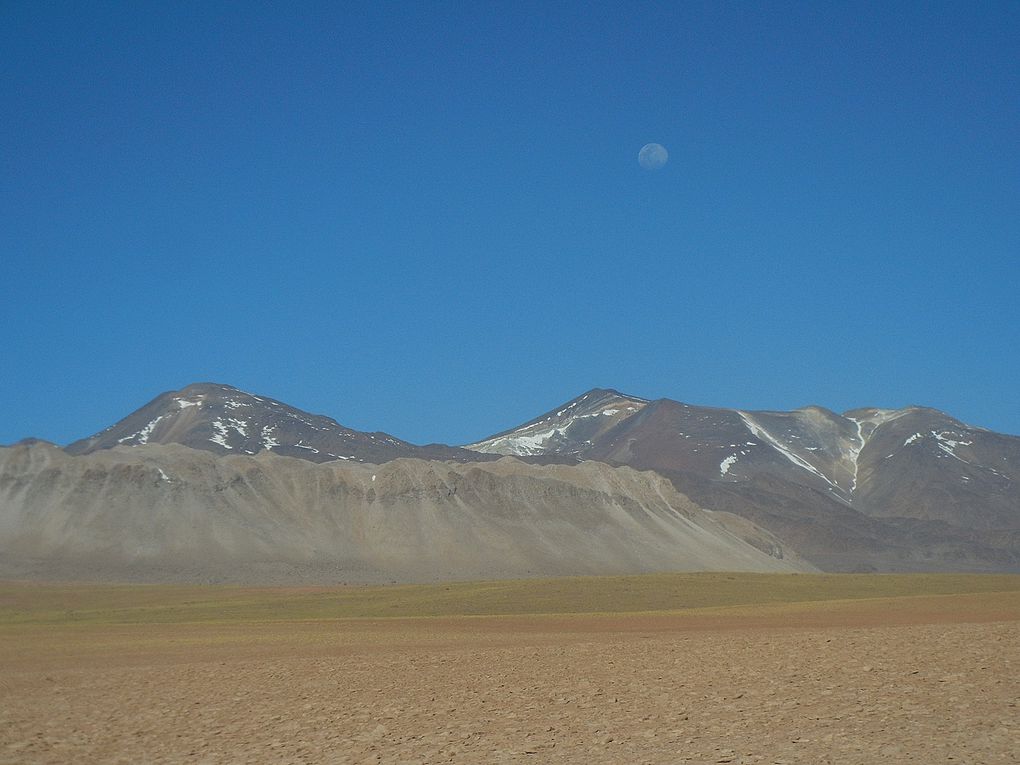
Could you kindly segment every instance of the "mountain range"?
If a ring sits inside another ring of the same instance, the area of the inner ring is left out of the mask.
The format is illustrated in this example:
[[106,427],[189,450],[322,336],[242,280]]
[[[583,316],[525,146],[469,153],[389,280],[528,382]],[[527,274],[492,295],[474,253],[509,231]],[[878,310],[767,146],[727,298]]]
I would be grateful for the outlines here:
[[[133,465],[142,453],[146,460],[196,461],[192,476],[211,474],[244,459],[284,481],[314,480],[318,486],[326,474],[306,473],[288,466],[296,460],[336,467],[421,462],[442,471],[483,470],[484,463],[515,466],[484,474],[494,494],[485,501],[458,505],[476,519],[513,505],[517,484],[550,469],[573,477],[531,497],[532,537],[504,537],[494,549],[540,547],[574,506],[591,501],[574,495],[579,485],[600,494],[607,474],[592,471],[591,463],[655,473],[700,511],[727,520],[726,533],[794,570],[812,566],[829,571],[1020,571],[1020,438],[969,426],[933,408],[857,409],[840,414],[814,406],[787,412],[751,411],[695,406],[667,399],[651,401],[609,389],[594,389],[525,423],[464,446],[415,445],[385,433],[363,433],[274,400],[224,385],[204,383],[165,393],[105,430],[60,449],[40,443],[23,443],[15,449],[37,454],[31,459],[0,448],[0,564],[21,554],[30,538],[41,542],[33,559],[44,569],[56,549],[75,549],[72,537],[51,548],[47,536],[58,523],[38,508],[75,518],[89,492],[72,488],[43,504],[44,485],[64,475],[103,471],[107,497],[130,506],[134,483],[122,484],[111,464]],[[642,570],[635,559],[579,557],[581,534],[561,548],[553,558],[574,561],[569,572]],[[369,565],[348,549],[343,559],[376,572],[378,577],[425,577],[429,555],[404,546],[405,564]],[[269,515],[295,520],[294,504],[309,501],[295,490],[269,501],[252,488],[251,501]],[[503,562],[489,567],[460,565],[465,574],[563,573],[558,567]],[[613,495],[616,503],[634,503],[652,513],[648,491],[623,482]],[[188,513],[216,506],[203,483],[189,483]],[[160,508],[179,487],[161,480],[141,504]],[[607,519],[601,529],[647,546],[651,542]],[[651,570],[690,568],[681,561],[648,554]],[[432,517],[433,496],[418,486],[424,517]],[[691,546],[680,545],[692,566],[712,567],[691,557]],[[233,513],[243,515],[244,492],[236,495]],[[338,510],[327,502],[317,511],[332,517]],[[716,566],[738,565],[722,554]],[[282,537],[308,532],[293,528]],[[115,517],[103,522],[116,529]]]
[[1016,570],[1020,565],[1020,438],[969,426],[937,410],[917,406],[896,410],[865,408],[839,414],[814,406],[787,412],[758,412],[694,406],[666,399],[651,401],[597,388],[522,425],[467,446],[486,453],[530,455],[552,454],[658,471],[701,506],[735,512],[772,531],[823,570]]

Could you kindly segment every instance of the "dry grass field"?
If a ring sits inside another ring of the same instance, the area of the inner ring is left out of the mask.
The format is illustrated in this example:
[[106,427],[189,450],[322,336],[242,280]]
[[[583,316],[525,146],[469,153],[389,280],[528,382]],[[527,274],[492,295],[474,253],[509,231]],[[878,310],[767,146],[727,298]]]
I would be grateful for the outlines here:
[[352,588],[253,588],[0,583],[0,763],[305,762],[856,763],[1020,763],[1020,576],[868,576],[687,574]]

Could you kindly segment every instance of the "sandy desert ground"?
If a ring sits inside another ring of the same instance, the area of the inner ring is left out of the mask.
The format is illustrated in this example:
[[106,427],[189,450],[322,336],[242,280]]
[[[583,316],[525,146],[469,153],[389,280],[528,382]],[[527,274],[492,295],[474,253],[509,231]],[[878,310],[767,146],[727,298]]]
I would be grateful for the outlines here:
[[[707,763],[1007,763],[1020,761],[1020,577],[797,577],[689,575],[424,588],[259,591],[221,588],[119,588],[0,583],[0,763],[462,762]],[[565,613],[580,591],[595,592],[583,613]],[[501,615],[456,616],[456,609],[480,611],[487,598]],[[550,613],[527,615],[527,592]],[[396,616],[379,619],[377,609],[390,609]]]

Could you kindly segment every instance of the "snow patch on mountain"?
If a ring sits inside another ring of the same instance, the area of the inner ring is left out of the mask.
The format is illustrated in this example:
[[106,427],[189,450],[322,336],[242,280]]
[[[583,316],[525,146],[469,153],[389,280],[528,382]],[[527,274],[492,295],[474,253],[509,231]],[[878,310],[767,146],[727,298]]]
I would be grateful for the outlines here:
[[863,433],[864,421],[851,417],[846,418],[855,424],[856,430],[857,443],[848,448],[847,453],[851,461],[852,467],[852,475],[849,492],[852,496],[857,487],[859,467],[859,460],[860,454],[866,443],[866,439]]
[[793,464],[810,472],[818,477],[837,490],[842,491],[839,486],[815,467],[801,457],[795,454],[776,437],[770,433],[747,412],[738,410],[738,414],[753,435],[768,443]]
[[[973,445],[973,441],[963,441],[961,434],[951,431],[931,431],[931,434],[936,440],[939,450],[959,461],[969,465],[973,463],[956,453],[956,449],[960,446],[969,446]],[[955,436],[951,439],[949,436]]]
[[[491,440],[491,451],[502,453],[507,453],[522,456],[538,455],[544,453],[550,440],[562,433],[558,427],[532,433],[513,436],[508,436]],[[474,445],[467,448],[476,448]]]
[[938,432],[932,431],[932,435],[936,438],[936,440],[952,449],[954,449],[960,446],[969,446],[973,445],[973,441],[965,441],[948,438],[947,436],[951,435],[960,438],[964,437],[961,434],[950,431],[946,431]]
[[726,475],[733,464],[737,463],[738,456],[735,454],[727,457],[720,462],[720,478]]
[[159,422],[163,420],[166,415],[160,415],[151,421],[137,433],[118,439],[118,443],[126,443],[134,440],[136,444],[143,445],[147,443],[153,431]]
[[234,449],[231,445],[227,443],[228,431],[227,425],[218,420],[212,422],[213,428],[217,431],[213,436],[209,438],[210,442],[215,443],[227,449]]
[[847,417],[847,419],[858,421],[863,425],[870,425],[871,427],[869,434],[881,426],[891,421],[899,418],[909,413],[912,409],[908,408],[891,410],[887,409],[870,408],[872,409],[862,410],[868,413],[857,418]]
[[904,442],[903,447],[929,437],[934,438],[938,449],[942,452],[964,463],[973,464],[956,453],[957,448],[963,446],[972,446],[974,442],[970,440],[963,440],[964,436],[956,431],[946,430],[941,431],[931,430],[926,434],[916,433],[907,438]]
[[272,426],[263,426],[261,434],[263,448],[269,450],[280,445],[280,442],[275,438],[273,434],[276,429]]
[[591,444],[590,437],[593,428],[600,431],[608,425],[593,425],[594,420],[606,420],[609,427],[615,421],[619,421],[641,410],[648,401],[610,391],[590,391],[577,399],[546,415],[516,429],[485,440],[469,444],[466,448],[481,452],[519,456],[534,456],[550,453],[570,451],[584,444]]

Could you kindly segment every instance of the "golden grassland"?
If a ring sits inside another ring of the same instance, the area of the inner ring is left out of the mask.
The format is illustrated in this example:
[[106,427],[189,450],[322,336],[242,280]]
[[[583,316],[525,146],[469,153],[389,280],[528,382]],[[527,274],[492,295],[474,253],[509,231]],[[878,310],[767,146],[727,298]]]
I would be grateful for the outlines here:
[[180,661],[197,649],[209,660],[241,653],[252,658],[340,651],[400,649],[407,646],[500,645],[526,640],[583,640],[585,635],[717,630],[847,627],[1020,620],[1020,576],[931,574],[875,575],[752,574],[687,573],[632,576],[584,577],[414,585],[262,588],[210,585],[71,584],[0,581],[0,663],[71,665],[97,660]]
[[579,577],[414,585],[261,588],[209,585],[64,584],[25,582],[0,582],[0,627],[21,624],[153,624],[211,622],[223,623],[395,617],[403,618],[430,617],[671,612],[742,607],[748,609],[868,600],[968,595],[1011,601],[1020,593],[1020,575],[904,574],[900,575],[687,573],[628,576]]

